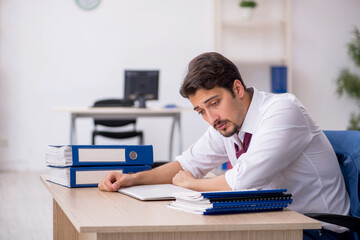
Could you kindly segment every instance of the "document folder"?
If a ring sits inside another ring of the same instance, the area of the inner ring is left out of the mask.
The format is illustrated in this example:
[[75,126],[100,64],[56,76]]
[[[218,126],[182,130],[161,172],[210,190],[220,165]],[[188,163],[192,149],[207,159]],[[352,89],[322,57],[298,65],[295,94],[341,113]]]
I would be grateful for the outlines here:
[[57,146],[51,145],[47,147],[46,156],[46,164],[49,166],[81,166],[126,165],[153,165],[153,147],[150,145],[73,145]]
[[85,167],[49,167],[50,171],[50,176],[48,181],[64,186],[71,188],[86,187],[97,187],[98,183],[102,181],[108,173],[112,172],[127,173],[133,173],[152,169],[148,164],[143,166],[107,166]]

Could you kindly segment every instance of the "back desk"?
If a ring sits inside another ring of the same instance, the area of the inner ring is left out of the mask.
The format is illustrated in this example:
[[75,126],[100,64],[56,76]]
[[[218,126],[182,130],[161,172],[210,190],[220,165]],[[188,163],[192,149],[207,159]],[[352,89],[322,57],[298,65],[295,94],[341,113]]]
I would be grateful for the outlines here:
[[181,113],[185,111],[190,111],[190,108],[175,108],[171,109],[163,108],[145,108],[123,107],[98,107],[94,108],[90,107],[54,107],[53,110],[59,112],[69,112],[71,116],[70,127],[70,144],[77,144],[76,137],[76,119],[81,118],[90,118],[106,120],[126,119],[138,118],[142,117],[147,118],[157,118],[159,117],[172,118],[172,122],[170,134],[169,145],[169,153],[168,158],[169,160],[173,159],[173,152],[172,154],[175,128],[177,127],[178,131],[178,154],[180,155],[182,152],[182,142],[181,117]]

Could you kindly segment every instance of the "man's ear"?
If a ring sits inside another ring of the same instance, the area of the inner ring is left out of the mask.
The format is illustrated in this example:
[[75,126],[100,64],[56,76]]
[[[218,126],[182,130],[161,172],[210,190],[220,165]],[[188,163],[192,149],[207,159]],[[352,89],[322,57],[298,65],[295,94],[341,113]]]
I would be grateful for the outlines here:
[[233,91],[236,97],[237,96],[241,98],[244,96],[245,91],[243,86],[240,80],[236,79],[233,84]]

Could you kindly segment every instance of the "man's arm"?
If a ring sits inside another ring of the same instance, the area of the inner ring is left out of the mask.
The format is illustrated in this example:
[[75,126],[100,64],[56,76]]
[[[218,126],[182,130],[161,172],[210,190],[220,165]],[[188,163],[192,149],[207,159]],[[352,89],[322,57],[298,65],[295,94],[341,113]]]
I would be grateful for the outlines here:
[[213,178],[205,178],[197,179],[193,176],[191,172],[187,171],[184,171],[180,170],[175,176],[172,180],[172,184],[176,185],[194,190],[199,191],[226,191],[231,190],[230,186],[228,184],[225,178],[225,175],[221,175]]
[[117,191],[119,187],[126,187],[135,185],[154,184],[160,184],[171,183],[174,176],[181,170],[183,170],[179,162],[175,161],[176,162],[171,162],[148,171],[145,171],[132,174],[124,174],[113,172],[109,173],[98,185],[98,188],[103,191]]

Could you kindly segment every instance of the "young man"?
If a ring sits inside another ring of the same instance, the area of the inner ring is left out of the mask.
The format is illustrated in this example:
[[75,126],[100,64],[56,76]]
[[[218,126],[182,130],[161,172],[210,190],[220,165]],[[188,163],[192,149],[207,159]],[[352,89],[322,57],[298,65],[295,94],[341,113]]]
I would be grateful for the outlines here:
[[[236,66],[230,61],[218,53],[204,53],[192,60],[189,65],[187,74],[180,90],[181,95],[189,99],[195,110],[211,125],[200,139],[174,161],[149,171],[132,174],[124,174],[110,173],[99,185],[99,189],[106,191],[115,191],[120,187],[143,184],[172,183],[176,185],[200,191],[219,190],[235,190],[257,188],[286,188],[293,196],[293,203],[288,207],[301,213],[310,212],[318,212],[342,214],[348,214],[349,208],[349,198],[346,192],[343,178],[334,152],[329,142],[324,134],[301,103],[291,94],[272,94],[258,91],[254,88],[247,88],[244,83]],[[233,167],[223,175],[208,179],[201,178],[216,167],[229,160]],[[346,229],[333,225],[325,224],[325,228],[338,232],[342,232]]]

